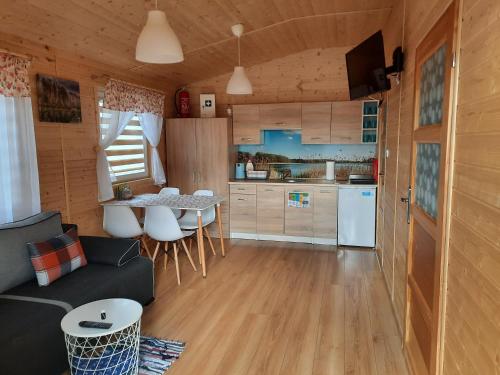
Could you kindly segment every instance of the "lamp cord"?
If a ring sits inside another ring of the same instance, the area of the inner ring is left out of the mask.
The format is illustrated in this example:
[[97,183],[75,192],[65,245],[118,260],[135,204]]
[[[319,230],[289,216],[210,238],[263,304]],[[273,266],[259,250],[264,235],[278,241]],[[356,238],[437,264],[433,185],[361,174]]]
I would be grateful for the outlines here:
[[238,66],[241,66],[240,48],[240,37],[237,37],[238,41]]

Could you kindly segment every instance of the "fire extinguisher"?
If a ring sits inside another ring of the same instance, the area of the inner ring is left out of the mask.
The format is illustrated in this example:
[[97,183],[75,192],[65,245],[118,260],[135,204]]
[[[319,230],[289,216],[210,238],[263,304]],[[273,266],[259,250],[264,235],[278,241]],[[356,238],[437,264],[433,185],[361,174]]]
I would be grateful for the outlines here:
[[179,117],[186,118],[190,116],[190,97],[189,93],[186,89],[185,87],[182,87],[176,91],[175,96],[175,105],[177,113],[177,117]]
[[377,181],[378,183],[378,160],[379,159],[375,158],[373,159],[372,160],[372,165],[373,177],[376,183]]

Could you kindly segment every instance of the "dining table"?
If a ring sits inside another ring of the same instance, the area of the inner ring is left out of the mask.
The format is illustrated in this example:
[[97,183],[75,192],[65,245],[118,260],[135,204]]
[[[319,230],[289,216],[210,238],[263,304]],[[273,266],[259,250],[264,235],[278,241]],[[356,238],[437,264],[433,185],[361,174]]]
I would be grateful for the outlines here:
[[216,210],[216,219],[218,227],[218,231],[221,247],[222,256],[225,257],[225,252],[220,205],[224,198],[220,196],[183,195],[171,194],[149,194],[139,194],[134,196],[130,199],[124,200],[112,200],[100,203],[102,205],[127,206],[135,208],[145,208],[148,206],[166,206],[172,209],[191,211],[196,211],[198,228],[197,231],[197,240],[198,250],[202,267],[202,272],[204,278],[207,274],[205,252],[203,237],[203,231],[202,212],[215,206]]

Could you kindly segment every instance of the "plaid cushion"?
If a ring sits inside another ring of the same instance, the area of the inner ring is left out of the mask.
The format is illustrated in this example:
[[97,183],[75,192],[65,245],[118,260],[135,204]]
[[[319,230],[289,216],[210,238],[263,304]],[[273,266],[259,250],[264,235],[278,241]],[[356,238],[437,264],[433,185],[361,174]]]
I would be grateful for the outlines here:
[[27,244],[31,257],[31,261],[35,271],[39,286],[46,286],[61,277],[75,270],[80,267],[87,265],[87,261],[80,242],[78,236],[76,227],[70,229],[63,234],[43,242]]

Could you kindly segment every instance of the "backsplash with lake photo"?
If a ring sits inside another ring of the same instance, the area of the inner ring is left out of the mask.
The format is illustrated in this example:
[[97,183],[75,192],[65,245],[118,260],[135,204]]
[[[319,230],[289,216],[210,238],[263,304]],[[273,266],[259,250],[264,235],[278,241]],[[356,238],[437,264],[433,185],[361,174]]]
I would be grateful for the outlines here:
[[376,155],[376,145],[370,144],[345,144],[341,145],[327,144],[301,144],[301,130],[265,130],[263,134],[264,144],[256,145],[238,145],[238,162],[246,162],[251,159],[257,170],[270,170],[269,178],[278,178],[283,170],[289,170],[292,178],[325,178],[326,172],[326,161],[336,161],[335,167],[336,173],[340,171],[347,173],[364,174],[372,174],[372,160]]

